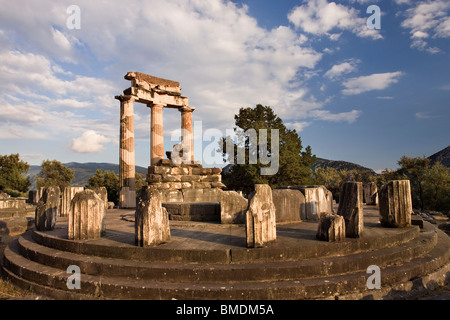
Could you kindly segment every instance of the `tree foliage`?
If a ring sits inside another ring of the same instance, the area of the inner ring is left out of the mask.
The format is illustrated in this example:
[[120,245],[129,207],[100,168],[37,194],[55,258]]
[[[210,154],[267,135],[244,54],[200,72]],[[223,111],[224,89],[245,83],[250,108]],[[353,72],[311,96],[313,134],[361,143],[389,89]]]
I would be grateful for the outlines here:
[[41,169],[35,180],[37,188],[44,187],[53,187],[58,186],[62,191],[66,187],[70,186],[74,177],[74,170],[66,167],[60,162],[56,160],[46,160],[42,162]]
[[12,195],[16,195],[18,193],[23,193],[27,192],[31,184],[30,178],[24,175],[30,168],[29,164],[21,160],[19,154],[13,154],[9,155],[0,156],[0,190],[1,190]]
[[[301,140],[296,131],[287,129],[282,120],[274,112],[271,107],[258,105],[254,108],[241,108],[235,118],[235,135],[240,139],[236,140],[230,137],[223,138],[220,144],[220,150],[223,154],[224,160],[234,164],[232,170],[228,173],[223,175],[223,181],[229,189],[240,190],[247,194],[253,190],[255,184],[268,184],[273,187],[280,186],[308,184],[312,182],[312,173],[310,166],[316,161],[309,146],[303,149]],[[278,170],[275,174],[261,175],[261,169],[269,167],[261,161],[261,153],[269,159],[274,159],[277,155],[279,160]],[[279,136],[279,154],[273,154],[272,136],[274,128],[278,130]],[[267,129],[267,147],[263,147],[259,141],[263,140],[260,129]],[[253,130],[257,135],[257,144],[247,134]],[[241,150],[245,151],[245,161],[239,160],[238,155]]]

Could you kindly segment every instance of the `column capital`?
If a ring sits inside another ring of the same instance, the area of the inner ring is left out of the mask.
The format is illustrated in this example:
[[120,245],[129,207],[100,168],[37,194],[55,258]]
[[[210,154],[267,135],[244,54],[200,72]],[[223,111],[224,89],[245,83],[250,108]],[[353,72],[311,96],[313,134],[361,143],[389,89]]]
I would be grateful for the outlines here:
[[115,100],[116,99],[122,102],[126,101],[130,101],[131,100],[133,102],[137,100],[137,97],[130,95],[118,95],[120,96],[115,96]]
[[183,106],[178,109],[178,110],[183,113],[186,112],[193,112],[195,109],[195,107],[185,106]]
[[166,104],[156,103],[150,103],[146,105],[150,108],[160,108],[162,109],[168,106]]

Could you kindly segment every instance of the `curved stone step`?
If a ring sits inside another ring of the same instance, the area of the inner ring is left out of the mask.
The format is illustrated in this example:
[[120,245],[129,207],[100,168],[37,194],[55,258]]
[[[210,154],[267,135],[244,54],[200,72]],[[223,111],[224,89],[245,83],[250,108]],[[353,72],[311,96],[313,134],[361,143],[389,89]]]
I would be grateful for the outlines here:
[[230,282],[252,281],[295,280],[312,277],[320,277],[366,270],[368,266],[374,264],[381,267],[397,263],[402,263],[426,254],[436,245],[437,237],[433,227],[423,233],[415,239],[401,245],[370,252],[348,255],[340,257],[314,258],[297,261],[233,264],[188,264],[165,262],[145,262],[89,256],[61,251],[43,246],[34,242],[30,233],[24,234],[19,240],[19,251],[25,257],[41,264],[64,270],[71,265],[76,265],[80,267],[82,273],[86,274],[119,277],[131,277],[139,279],[154,280],[169,282],[196,282],[209,283],[225,281]]
[[[363,272],[308,279],[280,281],[250,281],[235,283],[174,283],[117,277],[97,276],[81,274],[81,291],[71,291],[67,289],[66,282],[69,275],[59,269],[42,265],[27,259],[20,255],[18,242],[14,242],[5,251],[5,269],[10,270],[9,274],[14,277],[16,283],[24,280],[25,285],[32,283],[40,283],[33,290],[44,290],[48,295],[52,288],[56,289],[56,297],[60,290],[73,294],[83,294],[90,298],[154,299],[209,299],[213,298],[218,299],[320,299],[337,296],[351,295],[366,291],[367,274]],[[388,266],[381,269],[382,290],[377,292],[389,292],[406,284],[428,276],[434,272],[441,273],[448,268],[450,255],[450,238],[438,229],[437,233],[438,241],[436,246],[424,256],[399,265]]]
[[[33,231],[33,240],[41,245],[59,250],[91,256],[97,256],[107,258],[121,258],[119,259],[160,262],[195,263],[247,263],[256,262],[295,261],[313,258],[338,256],[372,251],[395,246],[405,243],[415,238],[421,233],[417,225],[409,228],[397,229],[385,229],[380,227],[368,229],[367,233],[371,232],[370,236],[356,239],[347,239],[341,242],[334,242],[330,243],[316,240],[313,232],[312,241],[307,245],[285,246],[281,243],[273,246],[255,249],[248,249],[237,246],[228,246],[224,245],[219,248],[208,248],[204,243],[200,246],[205,249],[179,249],[173,244],[169,247],[163,245],[156,247],[137,247],[131,244],[117,243],[111,244],[107,242],[107,237],[98,241],[72,241],[67,239],[66,230],[62,228],[53,232],[45,232]],[[299,230],[283,226],[278,228],[291,236],[295,238]],[[106,229],[106,233],[113,233],[114,231]]]

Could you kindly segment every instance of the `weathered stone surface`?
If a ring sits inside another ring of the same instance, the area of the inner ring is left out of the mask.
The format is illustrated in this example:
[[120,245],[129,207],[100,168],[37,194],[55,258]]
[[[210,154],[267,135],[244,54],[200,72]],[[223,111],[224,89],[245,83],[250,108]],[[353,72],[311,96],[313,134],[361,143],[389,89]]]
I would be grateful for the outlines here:
[[162,203],[162,207],[167,210],[169,216],[169,220],[182,221],[207,221],[220,222],[220,204],[211,202],[194,203],[178,202],[172,202],[170,203]]
[[135,215],[135,242],[137,246],[143,247],[154,246],[170,241],[170,231],[168,213],[166,209],[162,205],[163,193],[150,186],[142,188],[140,193]]
[[410,180],[396,180],[390,182],[383,186],[381,188],[379,192],[379,202],[380,221],[383,227],[407,227],[411,225],[411,214],[413,213],[412,204],[410,184]]
[[272,191],[272,195],[274,204],[276,209],[276,222],[302,221],[301,214],[301,210],[304,208],[305,200],[303,193],[298,190],[288,189],[277,189]]
[[340,194],[339,205],[337,214],[344,217],[345,221],[345,225],[346,237],[356,238],[361,237],[363,230],[363,209],[362,202],[363,198],[362,183],[360,182],[344,182],[341,186],[340,190]]
[[236,191],[222,191],[220,204],[221,210],[221,224],[244,224],[246,221],[246,211],[248,207],[248,200],[246,199]]
[[363,187],[363,198],[364,196],[363,202],[367,204],[368,205],[374,205],[378,204],[376,203],[377,197],[373,195],[376,194],[378,190],[376,184],[373,182],[368,182],[370,183],[365,183]]
[[92,190],[85,190],[75,194],[71,202],[71,209],[69,213],[68,230],[68,240],[88,240],[100,238],[104,233],[106,229],[105,219],[106,211],[104,201]]
[[291,189],[298,190],[302,192],[305,198],[305,202],[302,206],[301,211],[301,220],[318,220],[321,213],[333,213],[332,198],[332,193],[323,186],[317,185],[315,186],[295,186],[281,187],[277,189]]
[[337,241],[341,241],[345,239],[345,220],[343,216],[333,214],[321,215],[319,222],[316,237],[320,240],[332,242]]
[[50,187],[44,189],[42,196],[37,205],[35,211],[35,222],[37,230],[44,231],[53,230],[55,226],[60,204],[60,189],[57,187]]
[[108,209],[108,195],[106,187],[101,187],[94,190],[95,192],[104,203],[105,207],[105,209]]
[[83,191],[85,189],[82,187],[66,187],[62,193],[61,205],[60,216],[68,216],[71,208],[71,202],[76,193]]
[[246,231],[247,247],[252,248],[256,248],[263,247],[276,240],[276,210],[272,198],[272,191],[269,185],[257,184],[255,187],[255,191],[249,196],[249,206],[246,215]]

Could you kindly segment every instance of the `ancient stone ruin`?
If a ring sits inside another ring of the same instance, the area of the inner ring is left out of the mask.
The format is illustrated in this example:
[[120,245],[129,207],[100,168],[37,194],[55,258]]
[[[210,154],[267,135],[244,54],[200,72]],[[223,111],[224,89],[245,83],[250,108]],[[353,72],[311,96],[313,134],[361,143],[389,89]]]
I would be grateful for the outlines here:
[[[43,189],[30,195],[30,204],[39,199],[35,212],[36,230],[31,230],[12,242],[5,250],[2,272],[23,288],[58,299],[212,299],[279,299],[392,299],[445,283],[450,269],[450,240],[446,234],[424,221],[420,227],[411,224],[411,197],[409,181],[391,181],[379,191],[379,209],[372,205],[377,194],[375,185],[358,182],[342,183],[338,211],[334,213],[332,195],[324,186],[287,186],[272,190],[269,185],[257,184],[247,200],[238,191],[224,190],[220,168],[204,168],[193,160],[192,111],[187,99],[181,96],[179,83],[135,72],[126,74],[125,79],[131,80],[131,87],[117,97],[121,102],[120,156],[120,207],[128,210],[111,210],[106,215],[107,189],[87,190],[68,188],[62,194],[61,215],[57,220],[60,197],[58,188]],[[133,105],[135,101],[146,104],[151,110],[151,156],[147,179],[149,185],[141,189],[137,202],[135,181]],[[167,107],[181,111],[182,142],[164,160],[162,113]],[[21,206],[21,199],[14,202],[0,192],[0,242],[15,229],[6,216],[15,215],[13,206]],[[382,288],[375,290],[369,288],[366,281],[367,267],[374,264],[382,270]],[[68,266],[79,266],[81,288],[76,290],[68,286]],[[367,211],[363,220],[363,208]]]
[[106,213],[105,204],[101,198],[92,190],[85,190],[75,194],[71,202],[71,208],[69,213],[68,226],[68,240],[88,240],[100,238],[106,230],[106,224],[105,217]]
[[410,180],[397,180],[395,181],[391,181],[380,188],[379,195],[379,205],[380,221],[383,227],[395,227],[399,228],[411,226],[412,203],[410,185]]
[[171,237],[169,223],[168,213],[166,208],[162,207],[162,191],[150,186],[148,187],[142,188],[135,216],[135,245],[142,247],[148,247],[155,246],[170,241]]
[[321,216],[319,221],[318,228],[316,235],[317,239],[324,241],[334,242],[336,241],[340,241],[344,240],[346,236],[345,221],[344,217],[336,214],[327,214]]
[[276,218],[275,207],[272,200],[272,191],[269,185],[255,184],[255,190],[249,197],[249,206],[246,215],[246,229],[247,247],[252,248],[257,248],[264,247],[276,240]]
[[71,202],[76,193],[80,192],[84,190],[84,187],[66,187],[62,193],[60,216],[68,216],[71,206]]
[[57,187],[50,187],[44,189],[42,196],[39,201],[36,207],[35,216],[35,223],[37,230],[41,231],[52,230],[54,229],[56,223],[56,219],[58,215],[60,203],[60,189]]
[[346,237],[357,238],[361,236],[363,231],[364,226],[363,219],[363,212],[362,199],[363,201],[362,182],[346,182],[341,185],[340,192],[340,196],[339,205],[338,209],[337,214],[344,217],[345,223],[345,227]]
[[367,204],[368,205],[377,205],[378,203],[378,192],[376,184],[373,182],[368,182],[370,183],[365,183],[363,187],[363,198],[364,196],[363,202]]
[[[150,140],[151,151],[150,160],[151,166],[156,166],[164,157],[163,114],[163,109],[177,109],[181,114],[181,118],[183,161],[184,163],[193,162],[193,142],[192,113],[196,108],[189,106],[188,98],[181,96],[181,88],[179,83],[174,81],[159,78],[137,72],[130,72],[125,75],[125,79],[131,81],[131,87],[125,90],[122,95],[115,97],[121,102],[120,115],[120,153],[119,162],[120,170],[119,174],[120,182],[120,193],[119,208],[136,208],[135,164],[134,121],[134,102],[142,103],[151,109],[151,142]],[[151,169],[148,174],[152,174]]]

